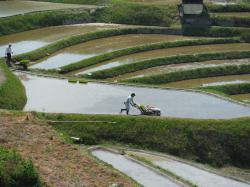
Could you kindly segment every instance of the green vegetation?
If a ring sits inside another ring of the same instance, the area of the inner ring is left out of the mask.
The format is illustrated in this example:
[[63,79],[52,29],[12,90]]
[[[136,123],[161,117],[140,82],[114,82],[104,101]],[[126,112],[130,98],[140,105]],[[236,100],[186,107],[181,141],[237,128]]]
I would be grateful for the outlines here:
[[110,1],[108,0],[34,0],[37,1],[43,1],[48,2],[61,3],[76,4],[80,4],[95,5],[104,5],[108,2]]
[[40,186],[39,178],[38,174],[33,165],[31,161],[28,161],[24,160],[17,154],[13,151],[9,151],[2,147],[0,147],[0,186],[5,187],[12,187],[17,186],[21,187],[22,186],[29,187]]
[[208,4],[207,6],[210,12],[249,12],[250,10],[250,4],[248,3],[238,3],[236,4],[229,4],[225,6],[224,5]]
[[201,62],[211,60],[217,60],[234,59],[249,58],[250,56],[250,51],[243,51],[239,52],[233,52],[211,53],[207,53],[191,55],[184,55],[172,56],[147,60],[119,66],[114,68],[93,72],[92,75],[84,75],[84,77],[96,79],[103,79],[110,78],[124,74],[133,72],[153,67],[164,65],[177,64],[195,62]]
[[227,38],[223,39],[202,39],[178,41],[170,42],[166,42],[151,44],[142,45],[128,48],[115,51],[99,55],[74,63],[61,67],[60,73],[66,73],[83,68],[103,62],[109,60],[119,57],[136,53],[142,52],[159,49],[174,48],[172,47],[188,46],[201,45],[214,44],[235,43],[239,42],[241,41],[237,38]]
[[124,24],[144,25],[165,26],[169,26],[175,22],[178,18],[178,14],[177,9],[175,6],[173,7],[165,5],[166,6],[152,5],[147,5],[132,3],[125,1],[120,1],[118,0],[111,3],[106,7],[102,9],[100,9],[96,12],[95,17],[98,22],[108,22]]
[[231,75],[250,74],[250,65],[246,65],[245,64],[241,65],[236,65],[220,66],[214,67],[200,68],[180,71],[163,74],[154,75],[140,78],[129,79],[125,81],[134,83],[151,84],[161,84],[178,81],[185,80],[201,78],[210,77],[220,76]]
[[245,32],[241,34],[241,39],[246,42],[250,42],[250,32]]
[[230,27],[250,27],[250,17],[242,17],[226,16],[214,16],[211,18],[212,24],[212,25]]
[[134,28],[113,29],[111,29],[103,30],[80,35],[77,35],[66,38],[53,43],[46,46],[30,52],[15,56],[12,60],[19,61],[25,59],[32,61],[34,61],[40,59],[53,53],[61,49],[74,45],[92,40],[108,37],[120,35],[131,34],[146,34],[144,33],[151,34],[169,34],[173,33],[178,32],[178,30],[166,28],[145,27],[136,27]]
[[5,82],[0,85],[0,108],[5,109],[18,110],[22,110],[25,105],[27,100],[25,90],[22,84],[18,78],[12,73],[4,63],[4,60],[0,59],[0,67],[3,71],[6,77],[6,78]]
[[5,18],[0,18],[0,36],[3,35],[15,33],[44,27],[61,25],[73,23],[82,23],[91,22],[91,17],[87,11],[80,9],[72,9],[68,10],[57,10],[47,11],[32,13],[28,13],[21,15],[13,16]]
[[244,94],[250,93],[250,83],[241,83],[239,84],[230,84],[226,85],[212,86],[202,87],[198,89],[200,89],[206,91],[210,91],[214,92],[212,91],[220,92],[227,95],[231,95]]
[[[91,123],[84,122],[82,123],[63,123],[53,124],[54,128],[68,137],[72,136],[77,137],[92,137],[95,144],[99,144],[105,142],[121,143],[131,145],[145,149],[149,149],[167,153],[201,162],[210,164],[216,166],[222,166],[228,164],[248,168],[250,167],[250,155],[247,153],[250,148],[250,119],[246,118],[229,120],[202,120],[180,119],[145,117],[102,115],[75,115],[71,114],[67,115],[59,114],[39,114],[40,117],[45,119],[65,121],[92,121]],[[106,121],[115,122],[117,123],[94,123],[93,121]]]

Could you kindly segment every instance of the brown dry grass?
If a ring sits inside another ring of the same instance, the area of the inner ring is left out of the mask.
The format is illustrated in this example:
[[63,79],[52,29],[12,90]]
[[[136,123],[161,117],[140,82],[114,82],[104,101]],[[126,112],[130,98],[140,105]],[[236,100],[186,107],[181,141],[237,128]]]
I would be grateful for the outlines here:
[[0,111],[0,141],[1,145],[7,148],[14,149],[25,158],[30,158],[38,170],[42,180],[48,186],[72,187],[89,186],[93,187],[109,186],[114,183],[118,184],[122,184],[125,186],[133,186],[133,182],[125,178],[115,171],[103,165],[98,163],[88,155],[86,150],[84,151],[78,147],[65,143],[57,133],[49,126],[45,123],[39,122],[33,119],[25,120],[25,114],[19,115],[13,115],[12,113]]

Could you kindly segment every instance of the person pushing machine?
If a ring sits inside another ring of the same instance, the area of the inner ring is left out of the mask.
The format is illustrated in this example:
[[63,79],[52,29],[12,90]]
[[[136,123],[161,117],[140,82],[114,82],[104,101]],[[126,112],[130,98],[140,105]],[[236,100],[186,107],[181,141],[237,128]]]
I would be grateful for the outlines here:
[[12,67],[11,62],[11,60],[13,52],[11,47],[13,46],[11,45],[10,43],[6,49],[6,54],[5,52],[6,58],[6,64],[10,67]]
[[134,94],[136,93],[132,93],[131,95],[127,97],[126,101],[124,103],[126,108],[125,109],[121,109],[120,113],[123,113],[121,112],[126,111],[126,114],[129,115],[130,108],[130,104],[132,107],[136,107],[138,105],[133,101],[135,100],[133,100],[136,95]]

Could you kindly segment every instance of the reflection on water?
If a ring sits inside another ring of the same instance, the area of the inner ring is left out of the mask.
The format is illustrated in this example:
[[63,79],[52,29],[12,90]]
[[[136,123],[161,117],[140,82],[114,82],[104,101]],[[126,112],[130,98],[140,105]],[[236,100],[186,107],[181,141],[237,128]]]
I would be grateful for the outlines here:
[[[128,35],[125,35],[109,37],[90,41],[86,42],[66,48],[61,50],[57,52],[51,56],[36,62],[40,64],[31,67],[36,68],[46,69],[57,68],[61,66],[67,65],[77,61],[83,60],[92,56],[121,49],[143,44],[154,43],[164,41],[170,41],[188,38],[188,37],[179,36],[171,35],[149,34],[132,34]],[[68,54],[72,56],[76,53],[76,57],[72,58],[73,59],[68,58]],[[82,54],[81,58],[78,54]]]
[[126,158],[125,156],[118,154],[103,150],[96,150],[92,151],[92,154],[101,160],[107,163],[112,165],[115,168],[119,170],[132,178],[142,185],[146,187],[151,187],[155,186],[160,187],[168,187],[166,186],[172,187],[176,187],[181,186],[174,183],[167,178],[154,172],[146,167],[143,166]]
[[0,37],[0,57],[4,56],[5,50],[5,49],[10,42],[13,46],[13,50],[15,55],[31,51],[44,46],[48,44],[63,38],[65,37],[69,37],[73,35],[82,34],[99,30],[117,28],[127,27],[126,25],[110,24],[93,23],[89,24],[83,24],[69,25],[61,26],[47,27],[45,28],[28,31],[15,34],[8,35]]
[[[229,102],[207,95],[196,93],[183,91],[165,90],[145,88],[140,88],[125,86],[98,84],[99,83],[77,84],[72,84],[67,82],[67,80],[62,80],[45,78],[28,75],[26,76],[30,79],[21,80],[25,86],[28,99],[27,105],[25,107],[24,111],[37,111],[63,113],[79,113],[112,114],[118,114],[127,96],[133,92],[137,94],[135,101],[139,104],[151,105],[161,108],[163,116],[169,116],[185,118],[230,118],[246,116],[250,116],[250,108]],[[137,114],[140,112],[133,108],[132,113]]]

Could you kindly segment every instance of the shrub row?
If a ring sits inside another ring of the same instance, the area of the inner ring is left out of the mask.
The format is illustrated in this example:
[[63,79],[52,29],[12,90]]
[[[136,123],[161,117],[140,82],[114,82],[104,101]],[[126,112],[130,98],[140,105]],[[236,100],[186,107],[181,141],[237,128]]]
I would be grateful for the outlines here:
[[250,10],[250,4],[248,3],[239,3],[235,4],[221,5],[212,4],[208,4],[207,6],[210,12],[249,12]]
[[171,154],[201,162],[211,164],[217,166],[222,166],[228,164],[248,168],[250,167],[250,155],[247,153],[250,148],[250,118],[229,120],[203,120],[181,119],[161,118],[132,116],[126,117],[122,116],[102,115],[68,115],[58,114],[56,115],[42,114],[39,116],[50,120],[69,121],[77,121],[81,120],[86,121],[106,121],[117,122],[113,124],[111,123],[63,123],[53,124],[54,128],[65,135],[70,136],[79,137],[86,144],[99,144],[103,142],[112,142],[133,145],[145,149],[149,149]]
[[0,108],[5,109],[17,110],[21,110],[23,109],[25,105],[27,100],[26,96],[25,89],[20,81],[8,68],[4,63],[4,60],[0,59],[0,68],[4,73],[6,78],[5,82],[0,85]]
[[201,45],[214,44],[235,43],[240,42],[240,40],[236,38],[227,38],[223,39],[202,39],[178,41],[170,42],[166,42],[151,44],[142,45],[124,49],[119,50],[103,54],[86,59],[78,62],[61,67],[60,73],[66,73],[93,65],[109,60],[119,57],[136,53],[142,52],[159,49],[174,48],[172,47],[188,46]]
[[242,83],[238,84],[231,84],[227,85],[211,86],[204,87],[200,88],[203,90],[213,90],[224,93],[225,94],[229,95],[244,94],[250,93],[250,83]]
[[250,74],[250,65],[244,65],[237,65],[219,66],[215,67],[199,68],[190,70],[186,70],[174,72],[170,72],[170,73],[156,75],[139,78],[130,79],[126,80],[129,82],[147,84],[161,84],[178,81],[185,80],[201,78],[209,77],[222,76],[229,75]]
[[164,65],[176,64],[194,62],[200,62],[210,60],[216,60],[233,59],[250,58],[250,51],[242,51],[240,52],[230,52],[214,53],[210,53],[190,55],[184,55],[172,56],[161,58],[152,59],[134,63],[122,65],[114,68],[93,72],[92,75],[84,75],[84,77],[98,79],[103,79],[110,78],[124,74],[133,72],[153,67]]
[[27,13],[22,15],[18,15],[5,18],[0,18],[0,36],[3,35],[15,33],[44,27],[62,25],[76,23],[84,23],[91,22],[92,20],[90,14],[86,11],[82,9],[71,9],[69,10],[55,10],[39,12],[31,13]]
[[24,160],[17,154],[13,151],[9,151],[4,148],[0,146],[0,186],[4,187],[21,186],[29,187],[40,186],[39,178],[38,174],[33,165],[31,161],[28,161]]
[[250,17],[242,17],[226,16],[213,16],[211,19],[212,25],[220,26],[231,27],[249,27],[250,25]]
[[113,1],[106,6],[105,8],[97,10],[95,16],[94,14],[95,19],[99,22],[108,22],[124,24],[144,25],[161,26],[169,26],[178,20],[178,16],[177,7],[175,6],[170,6],[166,5],[162,6],[156,5],[149,4],[151,5],[138,4],[125,1],[121,1],[117,0],[118,1]]
[[92,40],[108,37],[120,35],[131,34],[180,34],[179,30],[177,29],[173,29],[158,27],[135,27],[133,28],[114,29],[110,29],[99,31],[93,32],[85,34],[72,36],[58,41],[43,47],[30,52],[15,56],[15,57],[12,59],[16,61],[25,59],[27,60],[34,61],[42,58],[61,49],[74,45]]

